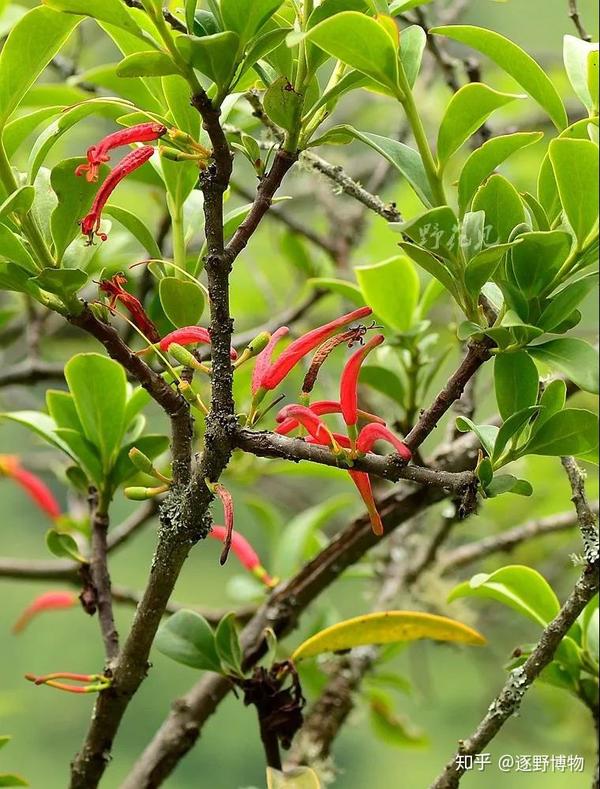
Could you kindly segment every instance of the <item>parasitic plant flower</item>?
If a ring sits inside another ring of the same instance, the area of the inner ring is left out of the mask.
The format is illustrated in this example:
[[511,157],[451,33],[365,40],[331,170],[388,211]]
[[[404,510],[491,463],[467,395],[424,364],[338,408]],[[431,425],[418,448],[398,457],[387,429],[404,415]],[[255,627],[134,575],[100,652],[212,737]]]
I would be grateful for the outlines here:
[[[242,565],[251,572],[262,582],[269,587],[273,587],[276,583],[275,579],[271,578],[263,566],[261,565],[260,560],[256,552],[249,542],[240,533],[234,532],[231,538],[231,551],[235,554]],[[218,540],[225,544],[228,537],[228,529],[223,526],[214,525],[208,536]]]
[[75,606],[78,602],[78,597],[75,593],[67,591],[50,591],[42,594],[37,597],[26,607],[13,626],[12,631],[15,634],[22,632],[32,619],[40,613],[47,611],[66,609]]
[[57,519],[61,513],[60,506],[52,493],[42,480],[36,475],[21,466],[18,456],[0,455],[0,476],[6,476],[11,478],[25,490],[28,495],[38,506],[42,510],[53,520]]
[[[101,674],[80,674],[68,672],[57,672],[37,677],[32,674],[26,674],[25,678],[36,685],[46,685],[64,691],[74,693],[84,694],[102,691],[110,687],[112,681],[110,677],[105,676]],[[70,684],[58,682],[61,679],[67,679],[73,682],[88,683],[93,684],[82,685]]]
[[[341,413],[341,404],[336,401],[325,400],[323,401],[315,401],[307,407],[317,415],[322,415],[336,413]],[[298,428],[299,424],[297,419],[290,418],[279,424],[275,431],[278,434],[286,435]],[[377,422],[381,424],[385,424],[384,420],[377,416],[359,409],[358,412],[359,418],[363,419],[369,422]]]
[[272,363],[272,357],[275,347],[280,340],[289,333],[289,328],[284,326],[277,329],[270,337],[265,347],[257,357],[253,372],[251,384],[251,390],[254,397],[261,388],[263,379],[270,370]]
[[276,417],[276,421],[281,424],[285,424],[286,420],[293,419],[297,423],[302,425],[316,442],[331,447],[335,453],[339,453],[340,447],[329,429],[311,408],[302,405],[294,404],[290,404],[281,409]]
[[88,182],[96,182],[98,179],[99,167],[110,160],[108,152],[116,148],[130,144],[154,141],[166,134],[167,128],[160,123],[150,122],[119,130],[105,137],[96,145],[90,147],[87,151],[88,163],[79,165],[75,170],[75,176],[85,175]]
[[[211,343],[210,333],[207,329],[200,326],[188,326],[177,329],[163,337],[158,343],[158,348],[164,352],[168,351],[171,344],[174,343],[183,346],[191,345],[200,343],[207,344]],[[233,347],[230,351],[230,356],[232,360],[237,360],[237,353]]]
[[342,328],[354,321],[370,315],[372,311],[370,307],[363,307],[346,314],[331,322],[317,328],[301,336],[291,343],[281,354],[275,362],[271,363],[261,376],[255,391],[255,400],[262,390],[268,391],[273,389],[281,383],[291,370],[303,357],[323,343],[335,334]]
[[369,452],[377,440],[384,440],[391,444],[395,449],[398,455],[406,462],[411,461],[412,453],[408,446],[402,441],[384,425],[375,423],[371,423],[362,428],[358,437],[356,444],[357,450],[362,453]]
[[113,311],[117,300],[127,309],[131,316],[133,322],[144,336],[148,338],[151,342],[158,342],[160,337],[154,324],[146,313],[142,304],[136,297],[124,289],[123,285],[127,282],[127,278],[122,274],[117,274],[108,280],[102,280],[98,283],[100,291],[110,296],[108,307]]
[[82,234],[88,237],[87,245],[93,244],[94,235],[99,236],[103,242],[108,238],[105,233],[100,232],[101,215],[104,207],[110,196],[121,180],[147,162],[153,154],[155,149],[150,146],[144,146],[129,152],[109,174],[98,191],[95,198],[90,211],[80,222]]
[[225,533],[223,541],[223,549],[220,558],[220,564],[224,565],[227,560],[232,544],[233,537],[234,517],[234,513],[233,500],[229,491],[220,482],[214,483],[206,478],[205,483],[210,491],[220,499],[223,507],[225,523]]
[[340,400],[341,408],[345,423],[355,432],[358,419],[358,382],[361,366],[368,353],[382,343],[385,339],[383,335],[379,334],[374,336],[362,347],[355,352],[348,360],[344,368],[340,381]]

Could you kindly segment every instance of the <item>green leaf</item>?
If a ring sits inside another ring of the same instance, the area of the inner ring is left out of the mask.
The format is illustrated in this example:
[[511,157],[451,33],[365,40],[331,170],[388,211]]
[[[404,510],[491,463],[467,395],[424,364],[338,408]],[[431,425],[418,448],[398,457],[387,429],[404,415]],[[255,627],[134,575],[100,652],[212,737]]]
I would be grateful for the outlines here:
[[554,456],[570,455],[579,456],[590,452],[598,447],[598,416],[584,409],[565,409],[550,417],[534,434],[526,446],[521,450],[521,454],[530,454]]
[[238,675],[242,675],[242,652],[238,637],[235,614],[232,612],[224,616],[220,621],[215,632],[215,645],[218,656],[224,669],[228,672],[232,671]]
[[173,277],[166,277],[160,280],[159,291],[161,304],[166,315],[174,326],[178,328],[197,324],[202,316],[205,304],[205,298],[202,289],[195,283],[190,280],[184,280]]
[[425,638],[441,641],[451,641],[473,645],[482,645],[486,643],[484,638],[476,631],[457,621],[441,616],[421,612],[405,611],[388,611],[368,614],[352,618],[336,624],[317,633],[304,642],[294,650],[291,659],[296,661],[328,652],[342,651],[358,646],[419,640]]
[[303,34],[303,38],[313,43],[332,56],[364,74],[382,85],[394,96],[398,96],[398,59],[397,48],[386,28],[376,20],[355,11],[348,11],[336,14],[324,20]]
[[399,245],[411,258],[415,262],[442,284],[454,298],[458,300],[457,290],[453,275],[452,273],[444,263],[427,251],[415,245],[404,242]]
[[85,563],[86,559],[80,555],[77,543],[73,537],[69,534],[60,532],[55,529],[49,529],[46,534],[46,544],[50,552],[55,556],[59,558],[69,558],[74,559],[78,562]]
[[598,284],[597,275],[583,278],[568,285],[556,294],[545,308],[537,324],[547,332],[554,330],[564,322],[566,316],[570,316],[577,307],[590,292]]
[[111,482],[116,487],[126,482],[138,473],[137,469],[132,463],[129,457],[129,452],[134,447],[138,449],[151,460],[153,460],[165,452],[169,446],[169,441],[168,437],[160,435],[144,434],[121,448],[114,465],[111,474]]
[[493,112],[518,98],[523,98],[518,95],[498,92],[481,83],[471,83],[462,87],[452,96],[443,116],[438,133],[437,152],[440,167],[444,167],[449,159],[470,137],[486,120]]
[[125,372],[118,362],[95,353],[86,353],[73,356],[65,366],[65,377],[74,399],[77,412],[84,429],[86,438],[99,449],[105,472],[109,469],[115,454],[121,442],[125,428],[124,421],[125,406],[127,398],[127,386]]
[[[595,48],[588,53],[587,64],[587,80],[589,93],[592,101],[591,113],[597,117],[599,105],[598,102],[600,82],[600,54],[598,48],[598,43]],[[597,137],[595,142],[598,142]]]
[[528,407],[536,404],[537,400],[539,384],[539,377],[536,365],[526,351],[521,350],[516,352],[500,354],[495,357],[494,368],[494,378],[496,398],[500,414],[504,421],[512,415]]
[[393,710],[389,702],[387,694],[380,691],[370,690],[369,695],[369,708],[371,724],[374,731],[385,743],[399,747],[415,747],[427,745],[428,739],[421,730],[416,728],[403,717],[399,717]]
[[332,293],[339,295],[358,306],[363,306],[365,301],[361,291],[354,283],[339,279],[323,277],[316,277],[307,280],[307,284],[320,290],[326,290]]
[[498,434],[499,428],[493,425],[477,425],[467,417],[461,416],[456,419],[456,427],[461,432],[474,432],[479,439],[482,445],[490,457],[493,455],[494,447]]
[[[51,216],[51,231],[55,246],[57,258],[59,262],[68,246],[80,233],[79,222],[89,211],[98,189],[98,183],[89,183],[85,177],[77,177],[74,172],[77,166],[86,162],[86,158],[79,157],[61,160],[52,170],[51,177],[51,185],[58,199],[58,203]],[[105,165],[101,165],[100,178],[103,181],[110,169]]]
[[60,104],[59,106],[53,106],[43,107],[18,117],[6,124],[2,137],[7,156],[10,160],[16,152],[37,128],[41,124],[48,119],[60,114],[66,108]]
[[484,285],[492,279],[507,251],[511,249],[514,243],[508,244],[498,244],[482,250],[469,260],[465,268],[464,273],[465,284],[468,290],[473,296],[477,296]]
[[454,588],[448,598],[449,602],[465,596],[493,599],[510,607],[544,627],[557,615],[560,609],[560,604],[554,592],[545,579],[536,571],[529,567],[517,565],[509,565],[489,574],[477,574],[469,581],[460,584]]
[[68,392],[56,390],[48,390],[46,393],[46,406],[50,415],[58,427],[63,428],[72,429],[82,433],[82,426],[76,411],[72,395]]
[[198,613],[188,610],[180,610],[168,619],[158,630],[154,644],[158,651],[176,661],[192,668],[221,673],[220,661],[216,649],[214,633],[208,622]]
[[512,249],[509,254],[511,264],[509,270],[523,297],[528,299],[541,293],[545,288],[549,287],[569,255],[572,244],[572,239],[569,233],[559,230],[544,232],[536,231],[523,233],[518,236],[521,242]]
[[7,197],[0,207],[0,221],[12,213],[21,215],[27,213],[30,209],[35,196],[35,188],[30,185],[26,185],[19,188]]
[[1,129],[23,98],[29,88],[37,79],[47,65],[62,47],[81,20],[57,14],[48,8],[36,7],[23,16],[12,29],[3,47],[0,57],[0,127]]
[[351,126],[345,125],[346,129],[358,139],[365,143],[382,155],[403,175],[425,205],[431,208],[435,203],[425,169],[420,156],[414,149],[396,140],[357,130]]
[[0,787],[25,787],[30,785],[25,779],[18,775],[14,774],[0,773]]
[[146,38],[138,25],[128,11],[126,5],[119,0],[43,0],[44,4],[54,10],[93,18],[116,26],[135,36]]
[[80,269],[66,269],[44,268],[32,281],[39,285],[42,289],[55,294],[64,299],[72,298],[88,281],[88,274]]
[[35,273],[37,269],[36,264],[31,255],[25,246],[24,239],[12,232],[6,225],[0,224],[0,258],[5,258],[13,261],[26,270],[31,273]]
[[227,31],[200,38],[189,36],[180,36],[177,40],[177,46],[183,58],[191,65],[207,76],[220,87],[228,85],[234,73],[239,45],[239,37],[235,32]]
[[562,373],[583,390],[598,394],[600,389],[598,374],[598,351],[586,342],[576,338],[558,338],[536,345],[528,346],[528,352],[533,358],[546,364],[552,369]]
[[485,239],[487,244],[495,244],[504,243],[508,241],[514,228],[526,221],[525,207],[519,194],[513,185],[503,176],[499,174],[494,174],[477,191],[473,201],[472,211],[485,211]]
[[364,365],[361,369],[360,379],[361,383],[369,386],[402,405],[405,388],[403,383],[397,374],[388,368],[374,365]]
[[297,123],[302,101],[301,95],[295,92],[287,77],[281,76],[276,79],[268,88],[264,95],[263,104],[264,110],[270,119],[278,126],[287,131],[292,131]]
[[103,213],[113,217],[129,231],[146,251],[151,258],[156,259],[160,259],[162,255],[161,251],[156,242],[152,233],[146,225],[137,215],[130,211],[119,206],[108,204],[103,208]]
[[125,78],[129,78],[153,76],[163,76],[175,74],[180,74],[180,70],[169,55],[162,52],[145,51],[134,53],[124,58],[118,65],[116,69],[116,74],[120,77]]
[[494,446],[494,450],[491,461],[495,464],[500,458],[509,441],[517,437],[525,426],[539,410],[539,406],[530,406],[512,414],[503,424],[499,429]]
[[467,212],[462,221],[459,243],[463,258],[468,262],[482,251],[485,239],[485,225],[486,219],[485,212],[483,210]]
[[376,264],[356,267],[355,272],[359,286],[367,304],[371,306],[377,316],[398,332],[405,332],[410,329],[419,298],[420,285],[418,275],[411,260],[406,255],[400,255]]
[[449,37],[475,49],[488,57],[515,79],[520,85],[548,113],[558,130],[564,129],[568,124],[567,115],[560,96],[552,82],[539,64],[517,45],[500,34],[484,28],[466,25],[446,26],[431,28],[430,33]]
[[598,222],[599,156],[598,145],[589,140],[563,139],[555,139],[550,143],[549,154],[557,184],[562,206],[577,239],[580,248]]
[[525,480],[519,479],[514,476],[509,474],[505,475],[495,475],[491,482],[485,488],[485,493],[486,497],[491,498],[507,493],[511,493],[527,497],[531,496],[533,492],[533,488],[529,482]]
[[419,25],[411,25],[401,31],[400,42],[400,53],[401,61],[408,83],[411,88],[414,86],[420,70],[423,53],[426,45],[427,39],[424,29]]
[[[288,27],[279,27],[262,34],[251,43],[244,57],[240,71],[240,76],[260,60],[264,58],[284,42],[291,29]],[[240,80],[237,78],[236,83]]]
[[107,475],[103,470],[97,447],[86,438],[79,430],[57,427],[56,434],[68,446],[70,454],[81,467],[89,478],[98,487],[104,487]]
[[539,401],[540,411],[533,425],[532,433],[535,434],[547,420],[553,415],[564,409],[566,401],[566,395],[567,391],[565,382],[560,379],[556,379],[547,385],[542,394]]
[[391,224],[391,228],[404,236],[408,236],[417,245],[446,258],[455,256],[458,248],[459,236],[459,225],[457,216],[449,206],[440,206],[432,209],[414,218],[403,222]]
[[58,436],[56,432],[57,426],[53,419],[46,414],[35,411],[22,410],[24,411],[6,412],[0,414],[0,419],[6,419],[26,427],[50,444],[62,451],[76,461],[76,459],[67,443]]
[[564,35],[563,58],[566,71],[574,91],[587,110],[592,114],[594,110],[594,102],[588,82],[588,56],[598,52],[598,44],[590,43],[571,35]]
[[221,11],[225,27],[236,32],[243,44],[249,41],[268,21],[282,4],[282,0],[221,0]]
[[543,132],[521,132],[512,134],[495,137],[487,141],[470,155],[462,168],[458,185],[458,194],[459,206],[461,215],[467,210],[470,202],[478,187],[500,164],[517,151],[539,141],[543,138]]

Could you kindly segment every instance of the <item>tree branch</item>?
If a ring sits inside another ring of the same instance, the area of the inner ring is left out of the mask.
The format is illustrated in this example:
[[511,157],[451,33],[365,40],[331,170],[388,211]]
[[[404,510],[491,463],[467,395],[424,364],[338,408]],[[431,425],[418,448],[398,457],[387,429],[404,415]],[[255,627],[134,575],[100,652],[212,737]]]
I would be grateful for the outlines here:
[[37,360],[26,360],[11,367],[5,368],[0,374],[0,388],[15,385],[25,385],[34,384],[42,381],[55,380],[60,381],[64,380],[64,370],[62,364],[48,363]]
[[577,0],[568,0],[569,10],[569,16],[573,23],[581,39],[587,42],[592,42],[592,36],[587,33],[582,23],[578,9]]
[[[188,32],[186,25],[183,23],[167,9],[163,9],[163,15],[165,20],[172,28],[178,32],[184,33]],[[144,11],[145,10],[140,0],[124,0],[125,5],[132,8]],[[194,31],[188,31],[192,33]]]
[[584,475],[573,457],[561,457],[561,462],[567,474],[571,488],[572,494],[571,500],[575,506],[577,517],[583,543],[586,562],[590,565],[597,563],[600,557],[597,513],[593,509],[588,501],[585,490]]
[[119,639],[115,624],[112,605],[111,582],[108,567],[108,546],[107,535],[109,524],[108,514],[99,506],[98,494],[95,490],[92,494],[92,518],[91,555],[89,568],[93,589],[94,601],[98,614],[101,632],[104,644],[107,666],[110,668],[117,657],[119,650]]

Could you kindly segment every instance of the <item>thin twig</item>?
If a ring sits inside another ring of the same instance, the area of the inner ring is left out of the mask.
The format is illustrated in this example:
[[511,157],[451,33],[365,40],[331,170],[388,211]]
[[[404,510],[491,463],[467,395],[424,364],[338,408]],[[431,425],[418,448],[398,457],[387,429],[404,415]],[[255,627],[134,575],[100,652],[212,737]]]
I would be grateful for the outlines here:
[[95,490],[91,495],[92,503],[92,511],[91,526],[92,530],[91,543],[90,574],[93,587],[94,604],[97,610],[107,663],[109,668],[117,656],[119,651],[119,640],[113,614],[110,576],[108,568],[108,552],[107,535],[109,524],[108,514],[99,507],[98,494]]
[[585,558],[588,564],[592,565],[598,562],[600,557],[597,513],[593,509],[588,500],[585,490],[585,480],[584,475],[574,458],[568,457],[561,457],[561,462],[567,474],[572,492],[572,501],[575,506],[584,549]]
[[[163,9],[163,15],[165,20],[172,28],[178,32],[184,33],[188,32],[186,25],[184,24],[167,9]],[[131,8],[141,10],[145,10],[140,0],[124,0],[125,5]]]
[[569,16],[573,23],[581,39],[587,42],[592,42],[592,37],[586,31],[582,23],[578,8],[577,0],[569,0],[568,4],[569,6]]

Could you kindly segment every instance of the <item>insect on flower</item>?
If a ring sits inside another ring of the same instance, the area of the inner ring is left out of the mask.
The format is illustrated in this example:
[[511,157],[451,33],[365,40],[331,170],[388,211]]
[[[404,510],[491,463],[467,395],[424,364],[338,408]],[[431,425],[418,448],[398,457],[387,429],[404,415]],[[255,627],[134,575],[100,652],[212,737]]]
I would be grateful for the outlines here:
[[107,241],[107,234],[100,232],[101,215],[104,207],[110,196],[121,180],[148,161],[154,153],[155,149],[150,146],[144,146],[129,152],[109,174],[98,191],[95,198],[90,211],[80,222],[82,234],[88,237],[87,246],[92,245],[95,234],[103,241]]
[[61,513],[60,507],[56,499],[52,493],[42,480],[36,475],[26,469],[22,466],[18,457],[9,455],[0,455],[0,476],[10,477],[25,490],[28,495],[38,506],[43,511],[53,520],[59,517]]
[[122,274],[116,274],[111,279],[105,280],[101,280],[98,284],[100,291],[110,296],[108,308],[113,311],[118,300],[127,310],[130,314],[133,322],[145,337],[152,342],[158,342],[160,338],[159,334],[153,322],[147,315],[141,302],[133,295],[124,289],[123,285],[127,282],[127,278]]
[[102,139],[98,144],[87,149],[87,164],[81,164],[75,170],[75,176],[85,175],[88,182],[96,182],[98,178],[100,165],[110,160],[108,152],[116,148],[130,144],[154,141],[166,134],[167,128],[163,125],[155,122],[151,122],[116,131]]

